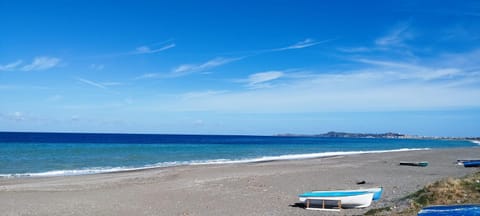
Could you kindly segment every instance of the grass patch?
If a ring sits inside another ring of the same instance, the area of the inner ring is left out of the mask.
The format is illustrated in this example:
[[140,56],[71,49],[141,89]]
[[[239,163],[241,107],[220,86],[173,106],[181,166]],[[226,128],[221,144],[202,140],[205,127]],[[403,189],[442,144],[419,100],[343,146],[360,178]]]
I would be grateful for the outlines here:
[[[422,208],[426,206],[433,205],[467,204],[470,203],[480,203],[480,172],[478,172],[461,178],[448,178],[429,184],[423,188],[403,198],[399,199],[399,202],[404,201],[409,201],[410,205],[409,207],[398,212],[392,212],[388,214],[385,214],[386,208],[373,209],[369,210],[365,215],[414,215]],[[392,211],[391,207],[388,211]]]
[[416,211],[417,211],[426,206],[431,205],[446,205],[455,204],[480,203],[480,172],[461,178],[449,178],[442,180],[436,182],[428,185],[416,192],[406,197],[411,200],[410,205],[411,203],[410,209]]
[[443,205],[454,204],[477,203],[480,201],[480,172],[458,179],[448,178],[428,185],[413,194],[412,199],[413,200],[412,204],[421,207],[428,205]]
[[379,215],[381,213],[390,212],[392,209],[393,208],[389,206],[387,207],[372,209],[371,209],[364,214],[365,215]]

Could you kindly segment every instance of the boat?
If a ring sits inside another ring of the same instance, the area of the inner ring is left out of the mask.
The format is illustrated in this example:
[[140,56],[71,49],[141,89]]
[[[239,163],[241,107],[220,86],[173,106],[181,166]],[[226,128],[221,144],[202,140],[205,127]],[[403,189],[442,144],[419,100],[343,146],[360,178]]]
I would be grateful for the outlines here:
[[401,162],[400,161],[399,165],[410,166],[417,166],[424,167],[428,166],[429,163],[427,161],[415,162],[403,162],[405,161]]
[[480,161],[480,159],[457,159],[457,165],[463,165],[465,161],[466,162]]
[[480,159],[457,159],[457,163],[461,163],[471,161],[480,161]]
[[[321,210],[338,211],[343,208],[364,208],[370,206],[371,202],[372,202],[374,193],[370,192],[362,191],[324,191],[320,192],[310,192],[304,193],[299,195],[299,201],[306,204],[306,209],[317,210]],[[321,205],[321,208],[311,206]],[[325,208],[328,206],[334,208]]]
[[464,161],[463,164],[464,167],[480,167],[480,160],[474,160],[470,161]]
[[431,206],[423,208],[419,213],[418,211],[418,216],[480,216],[480,205],[440,205],[436,206]]
[[[381,197],[383,191],[383,187],[376,187],[374,188],[366,188],[362,189],[344,190],[336,190],[334,191],[341,192],[365,192],[374,193],[372,200],[374,201],[378,201]],[[319,193],[328,192],[330,191],[313,191],[310,193]]]

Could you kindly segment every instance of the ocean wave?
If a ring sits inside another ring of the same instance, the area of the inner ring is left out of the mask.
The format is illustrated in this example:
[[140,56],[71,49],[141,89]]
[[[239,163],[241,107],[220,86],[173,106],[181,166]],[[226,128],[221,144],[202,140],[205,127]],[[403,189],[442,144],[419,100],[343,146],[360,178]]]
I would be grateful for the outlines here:
[[42,177],[67,176],[94,174],[132,171],[168,167],[187,165],[204,165],[227,164],[252,163],[287,160],[295,160],[319,158],[350,155],[363,154],[368,154],[409,151],[430,150],[430,148],[401,148],[403,149],[385,150],[359,151],[321,152],[323,153],[294,154],[275,156],[267,156],[256,158],[238,159],[240,160],[224,159],[202,160],[167,162],[152,164],[139,167],[98,167],[81,169],[71,170],[56,170],[43,172],[33,173],[0,174],[0,178],[29,177]]
[[478,145],[480,145],[480,140],[469,140],[469,141]]
[[414,151],[423,150],[430,150],[430,148],[401,148],[403,149],[385,150],[359,151],[353,151],[331,152],[315,153],[301,154],[297,154],[274,156],[268,156],[257,158],[237,160],[228,160],[224,159],[216,160],[212,160],[196,162],[192,162],[191,165],[197,165],[220,164],[224,164],[245,163],[266,162],[270,161],[291,160],[295,160],[308,159],[330,157],[335,156],[339,156],[361,154],[383,153],[392,152]]
[[5,174],[0,174],[0,177],[8,178],[11,177],[43,177],[64,176],[83,175],[90,174],[107,173],[111,172],[115,172],[130,171],[140,169],[147,169],[143,167],[139,168],[125,167],[99,167],[97,168],[89,168],[73,170],[56,170],[43,172],[33,173],[27,173]]

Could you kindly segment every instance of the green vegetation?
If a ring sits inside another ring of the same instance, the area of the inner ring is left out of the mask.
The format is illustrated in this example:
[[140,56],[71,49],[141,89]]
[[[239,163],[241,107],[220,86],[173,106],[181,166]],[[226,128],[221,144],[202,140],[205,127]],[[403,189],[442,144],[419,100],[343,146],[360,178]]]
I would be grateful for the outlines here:
[[383,213],[391,211],[393,209],[389,206],[387,207],[379,208],[375,209],[371,209],[364,214],[365,215],[376,215],[380,213]]
[[427,185],[427,186],[411,195],[410,195],[412,207],[416,207],[420,208],[429,205],[442,205],[455,204],[476,203],[480,202],[480,172],[459,179],[449,178]]
[[457,204],[480,203],[480,172],[479,172],[457,179],[453,178],[449,178],[438,181],[428,185],[421,189],[397,201],[400,202],[408,200],[411,205],[406,208],[402,208],[397,212],[391,212],[393,208],[387,207],[376,209],[372,209],[365,213],[365,215],[415,215],[422,208],[429,205],[442,205]]

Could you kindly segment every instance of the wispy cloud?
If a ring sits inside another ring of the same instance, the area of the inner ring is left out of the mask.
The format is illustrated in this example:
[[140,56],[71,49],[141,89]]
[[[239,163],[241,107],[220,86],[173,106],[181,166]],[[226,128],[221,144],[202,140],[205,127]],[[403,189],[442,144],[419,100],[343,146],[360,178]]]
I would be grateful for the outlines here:
[[353,61],[361,62],[362,63],[380,66],[391,67],[401,68],[408,69],[416,70],[423,69],[423,67],[420,67],[412,64],[400,62],[388,61],[382,60],[368,59],[363,58],[359,59],[353,59]]
[[[203,63],[191,64],[182,64],[178,66],[173,69],[168,73],[147,73],[134,78],[136,80],[144,79],[161,78],[171,78],[184,76],[192,73],[201,72],[205,74],[209,73],[207,70],[215,68],[224,65],[247,58],[258,55],[271,52],[275,52],[288,50],[301,49],[311,47],[322,43],[326,43],[336,39],[331,39],[320,41],[316,41],[313,39],[308,38],[306,39],[285,47],[265,50],[249,51],[254,54],[247,55],[240,57],[231,57],[227,58],[223,57],[217,57]],[[151,50],[147,47],[137,47],[138,52],[150,52]],[[163,48],[167,48],[167,46]]]
[[87,79],[78,77],[75,79],[85,84],[89,84],[88,85],[103,89],[108,89],[108,87],[112,86],[116,86],[123,85],[123,83],[117,82],[100,82],[94,81]]
[[228,52],[223,54],[230,55],[243,55],[244,57],[245,58],[259,55],[273,52],[277,52],[289,50],[294,50],[307,48],[337,40],[339,38],[332,38],[319,41],[316,40],[311,38],[307,38],[305,39],[297,42],[283,47],[269,48],[253,50],[246,51],[232,52]]
[[135,51],[130,53],[133,54],[151,54],[156,53],[170,49],[175,47],[177,45],[173,43],[171,43],[166,45],[165,45],[159,48],[155,48],[153,47],[144,45],[144,46],[137,47]]
[[184,64],[177,67],[172,70],[172,75],[176,75],[179,76],[195,72],[199,72],[211,69],[236,61],[240,60],[244,57],[230,58],[217,57],[206,62],[199,64]]
[[22,60],[17,60],[17,61],[10,63],[9,63],[5,65],[0,65],[0,71],[9,71],[17,69],[17,67],[21,65],[22,64]]
[[161,73],[147,73],[143,74],[134,78],[134,80],[138,80],[147,79],[159,78],[162,77],[163,74]]
[[229,92],[225,90],[207,90],[205,91],[189,92],[182,94],[182,98],[185,100],[195,99],[209,97],[222,94]]
[[141,45],[137,47],[130,51],[126,51],[107,54],[93,56],[91,57],[109,58],[126,56],[139,55],[153,54],[168,50],[173,48],[177,45],[171,41],[174,41],[170,39],[169,40],[157,43]]
[[334,40],[335,39],[331,39],[320,41],[315,41],[314,39],[308,38],[304,40],[291,45],[285,47],[268,50],[271,51],[281,51],[288,50],[301,49],[311,47],[320,44],[329,42]]
[[[170,101],[164,109],[187,111],[205,111],[242,112],[246,113],[255,112],[310,112],[335,111],[388,111],[425,110],[459,107],[480,107],[480,101],[472,99],[480,97],[480,66],[477,62],[465,66],[457,64],[458,60],[442,57],[420,62],[414,61],[387,61],[374,57],[370,59],[353,59],[353,61],[363,63],[350,70],[334,71],[309,71],[307,76],[293,76],[283,71],[270,71],[253,74],[241,81],[247,85],[263,85],[274,81],[277,85],[272,85],[268,88],[249,88],[241,90],[225,92],[220,94],[206,93],[199,97],[189,97],[189,100],[175,101]],[[458,57],[470,58],[471,53],[465,53]],[[442,66],[436,63],[442,61]]]
[[7,65],[0,65],[0,71],[13,71],[17,70],[28,71],[34,71],[45,70],[53,68],[57,66],[58,66],[61,61],[61,59],[53,57],[43,56],[39,56],[41,57],[35,57],[31,63],[26,65],[24,65],[22,60],[18,60],[14,62],[6,64]]
[[[340,47],[336,49],[339,51],[345,53],[358,53],[375,52],[379,51],[383,52],[388,51],[392,51],[412,57],[414,55],[408,49],[412,48],[407,45],[408,40],[413,40],[415,37],[414,31],[412,30],[412,26],[411,21],[404,21],[398,23],[391,28],[386,34],[377,38],[373,41],[373,45],[364,46],[348,47]],[[397,49],[401,47],[403,49]]]
[[385,69],[385,71],[390,71],[388,76],[396,76],[397,79],[407,79],[430,80],[435,80],[448,78],[451,79],[456,78],[460,78],[466,75],[464,71],[458,68],[452,67],[440,67],[440,68],[421,66],[417,65],[408,63],[397,62],[377,60],[359,59],[355,61],[357,61],[368,64],[378,66]]
[[386,35],[376,39],[375,44],[379,46],[405,46],[405,41],[413,38],[413,34],[410,28],[410,22],[402,22],[398,24]]
[[274,80],[278,79],[284,76],[284,72],[280,71],[268,71],[266,72],[262,72],[256,73],[249,75],[247,79],[240,80],[240,82],[242,82],[246,83],[246,86],[250,88],[262,88],[271,87],[271,86],[270,82]]
[[78,77],[76,79],[81,82],[89,85],[92,86],[103,89],[107,89],[108,88],[104,85],[100,83],[86,79]]
[[61,60],[59,58],[43,56],[41,57],[35,57],[32,63],[27,65],[24,65],[22,68],[23,71],[31,71],[44,70],[52,68],[56,66],[60,63]]
[[296,43],[292,45],[285,47],[277,49],[278,51],[285,50],[296,49],[300,49],[309,47],[314,46],[320,43],[321,42],[316,42],[315,40],[308,38],[304,40]]

